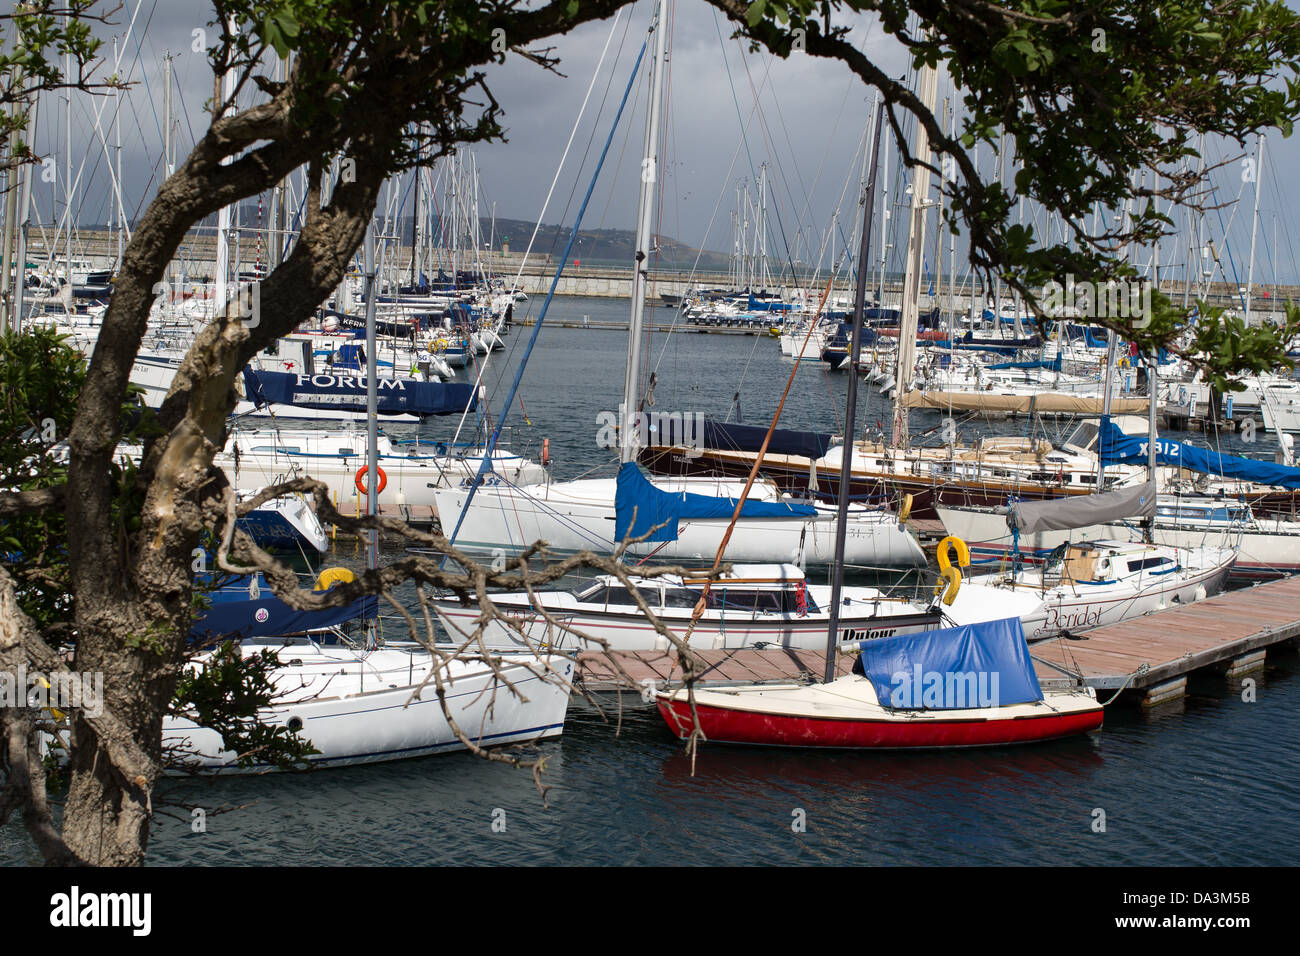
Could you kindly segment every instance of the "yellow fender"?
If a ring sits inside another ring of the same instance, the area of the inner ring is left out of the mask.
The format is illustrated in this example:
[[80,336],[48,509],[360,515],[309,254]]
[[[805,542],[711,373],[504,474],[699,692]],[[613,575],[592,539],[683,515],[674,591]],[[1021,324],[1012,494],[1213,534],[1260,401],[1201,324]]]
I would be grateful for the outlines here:
[[[66,717],[65,713],[56,708],[51,707],[45,709],[58,721],[63,721]],[[47,690],[53,690],[48,680],[43,677],[38,677],[38,682]]]
[[[954,536],[948,536],[941,540],[937,548],[936,555],[940,570],[940,583],[936,584],[935,593],[939,594],[942,590],[942,600],[945,605],[952,605],[960,589],[962,577],[960,568],[969,566],[970,562],[969,549],[964,540]],[[957,567],[952,564],[949,551],[955,546],[957,554]],[[948,581],[945,589],[942,581]]]
[[[942,590],[942,602],[946,605],[952,605],[960,589],[962,578],[960,569],[954,566],[950,566],[940,570],[941,581],[936,585],[935,590],[936,596]],[[946,589],[943,583],[945,579],[948,583]]]
[[349,569],[342,567],[333,567],[322,571],[315,581],[314,589],[318,591],[328,590],[335,582],[349,583],[356,580],[354,573]]
[[909,518],[913,502],[913,497],[910,493],[904,495],[901,504],[898,515],[900,524],[904,523]]

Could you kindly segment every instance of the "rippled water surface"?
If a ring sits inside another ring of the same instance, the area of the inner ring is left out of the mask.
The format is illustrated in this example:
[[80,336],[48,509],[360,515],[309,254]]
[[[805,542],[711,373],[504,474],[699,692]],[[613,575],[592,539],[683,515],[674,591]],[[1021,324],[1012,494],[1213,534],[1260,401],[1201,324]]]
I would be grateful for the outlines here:
[[[1277,654],[1257,681],[1256,702],[1243,702],[1239,687],[1214,678],[1194,681],[1191,697],[1150,713],[1111,709],[1104,731],[1092,737],[1029,747],[916,755],[869,753],[823,754],[704,745],[694,768],[653,708],[634,695],[603,695],[598,708],[575,698],[563,737],[517,753],[546,755],[547,806],[527,773],[461,754],[303,774],[166,784],[168,795],[229,812],[208,814],[206,833],[192,833],[189,819],[161,818],[154,831],[149,858],[153,864],[749,864],[794,863],[948,864],[1294,864],[1300,861],[1294,806],[1300,783],[1300,663],[1293,650]],[[618,408],[627,336],[609,331],[549,329],[543,330],[521,392],[529,427],[515,410],[516,444],[526,449],[549,436],[558,478],[573,477],[608,459],[594,446],[597,413]],[[660,362],[661,336],[651,346],[651,366],[658,362],[657,409],[723,415],[739,387],[745,422],[764,422],[773,410],[791,366],[771,339],[704,335],[673,336]],[[836,432],[846,380],[811,366],[798,372],[782,423]],[[622,320],[628,306],[621,300],[556,299],[556,316]],[[531,329],[517,327],[508,338],[512,359],[488,379],[495,409]],[[33,853],[13,826],[0,830],[0,860],[31,861]],[[861,414],[869,426],[889,415],[881,398],[863,388]],[[1019,433],[1023,422],[975,427],[975,431]],[[914,433],[939,422],[916,415]],[[1093,832],[1098,809],[1105,812],[1105,832]],[[355,559],[352,544],[330,561]]]

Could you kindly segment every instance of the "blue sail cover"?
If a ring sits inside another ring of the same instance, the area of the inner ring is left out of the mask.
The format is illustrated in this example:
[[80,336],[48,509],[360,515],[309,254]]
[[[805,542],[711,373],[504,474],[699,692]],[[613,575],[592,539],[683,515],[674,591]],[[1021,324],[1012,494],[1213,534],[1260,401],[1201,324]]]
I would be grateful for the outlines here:
[[748,297],[748,302],[747,307],[749,311],[791,311],[794,305],[775,299],[759,299],[751,292]]
[[232,583],[204,594],[212,607],[197,615],[190,628],[189,637],[191,641],[240,640],[252,637],[291,635],[310,630],[320,630],[362,617],[377,616],[378,600],[376,596],[364,597],[343,606],[316,611],[302,611],[291,608],[273,594],[259,574],[256,599],[251,599],[250,581],[248,577],[236,578]]
[[[258,408],[268,404],[284,404],[323,410],[350,410],[364,413],[366,408],[366,380],[364,375],[300,375],[288,372],[255,371],[250,367],[243,371],[246,394]],[[432,383],[400,378],[379,377],[377,391],[377,409],[380,414],[443,415],[472,411],[476,406],[476,393],[471,383]]]
[[[1156,444],[1156,457],[1159,464],[1184,468],[1201,473],[1244,480],[1293,490],[1300,489],[1300,469],[1251,458],[1228,455],[1169,440],[1158,440]],[[1102,417],[1097,451],[1103,462],[1147,464],[1148,459],[1148,439],[1144,436],[1128,436],[1107,417]]]
[[[675,493],[660,490],[646,479],[634,462],[627,462],[621,466],[617,479],[615,540],[620,542],[628,538],[639,538],[657,525],[664,524],[645,539],[652,542],[676,541],[679,519],[730,518],[735,510],[737,500],[683,492]],[[764,501],[746,500],[741,511],[741,518],[775,517],[780,518],[798,518],[814,516],[817,512],[813,506]]]
[[853,668],[871,681],[881,705],[898,709],[944,710],[1002,706],[1043,700],[1019,618],[1009,618],[861,642],[860,666]]
[[[755,452],[759,450],[767,433],[767,427],[718,422],[705,419],[703,441],[706,448]],[[828,434],[794,430],[774,429],[767,451],[774,454],[819,458],[825,455],[831,444],[832,435]]]

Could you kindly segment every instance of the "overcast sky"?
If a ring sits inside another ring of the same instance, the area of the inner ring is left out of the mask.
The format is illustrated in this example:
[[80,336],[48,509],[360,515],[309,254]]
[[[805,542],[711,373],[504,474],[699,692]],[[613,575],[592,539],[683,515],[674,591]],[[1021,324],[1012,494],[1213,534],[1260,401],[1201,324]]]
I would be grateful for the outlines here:
[[[671,35],[671,74],[666,118],[668,163],[659,230],[692,246],[729,250],[736,185],[745,179],[752,189],[762,163],[768,163],[770,254],[812,261],[838,207],[841,235],[852,235],[864,133],[871,111],[871,92],[844,67],[798,54],[785,61],[764,53],[749,53],[723,18],[699,0],[680,0]],[[481,182],[481,214],[536,220],[606,43],[610,46],[544,221],[571,224],[613,117],[651,14],[651,0],[640,0],[615,19],[588,25],[554,41],[564,77],[553,75],[516,55],[489,71],[491,89],[504,109],[508,142],[473,147]],[[181,158],[206,124],[205,104],[214,83],[206,56],[192,51],[193,30],[206,27],[212,9],[198,0],[126,0],[114,27],[99,27],[110,60],[116,34],[121,52],[120,74],[136,85],[122,98],[121,126],[124,199],[129,220],[158,187],[163,135],[162,58],[174,54],[175,152]],[[1286,188],[1300,172],[1300,146],[1275,134],[1265,145],[1255,282],[1295,282],[1300,238],[1290,232],[1300,210],[1300,192]],[[72,103],[72,152],[78,222],[105,222],[114,206],[107,158],[96,123],[112,154],[114,98],[77,97]],[[635,101],[621,122],[583,223],[584,228],[634,228],[646,89],[639,77]],[[1235,164],[1214,178],[1220,201],[1242,201],[1207,216],[1204,229],[1229,255],[1239,282],[1246,282],[1254,185],[1242,183],[1241,168]],[[860,19],[850,38],[888,72],[901,77],[907,70],[903,51],[868,18]],[[51,100],[40,106],[37,152],[55,151],[61,165],[66,147],[64,106]],[[63,213],[63,184],[39,183],[35,195],[39,217],[46,222]],[[1236,144],[1210,143],[1206,151],[1212,163],[1241,153]],[[1170,245],[1161,252],[1162,264],[1182,263],[1187,253]],[[895,267],[907,237],[893,236]],[[891,155],[889,179],[897,183],[900,169]],[[940,79],[939,104],[952,92]],[[981,168],[993,169],[986,149]],[[511,237],[512,247],[521,249],[523,237]]]

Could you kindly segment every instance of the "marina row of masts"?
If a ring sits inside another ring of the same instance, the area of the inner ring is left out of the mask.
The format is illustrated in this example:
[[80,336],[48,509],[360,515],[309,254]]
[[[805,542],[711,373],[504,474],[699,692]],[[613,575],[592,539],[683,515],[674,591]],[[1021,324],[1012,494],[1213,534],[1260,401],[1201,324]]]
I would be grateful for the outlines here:
[[[46,147],[50,159],[62,152],[62,163],[55,163],[51,200],[61,193],[63,209],[51,208],[52,236],[42,223],[34,183],[49,179],[46,165],[26,164],[4,175],[3,224],[0,234],[0,328],[17,325],[25,305],[17,278],[30,257],[34,212],[46,274],[71,282],[78,266],[77,193],[82,169],[73,165],[72,108],[75,90],[65,90],[31,105],[25,137],[16,132],[1,148],[12,153],[21,139],[35,146],[39,111],[46,102],[62,108],[62,149]],[[437,167],[412,170],[413,188],[406,191],[414,206],[408,278],[413,286],[439,263],[448,263],[454,277],[469,266],[484,280],[482,218],[478,215],[480,186],[475,157],[454,155]],[[783,283],[784,269],[774,276],[769,259],[768,163],[761,164],[755,197],[746,183],[738,187],[729,276],[734,289],[771,289]],[[101,102],[113,111],[106,124],[95,110],[91,153],[98,144],[103,150],[111,185],[106,225],[114,240],[116,267],[132,231],[125,214],[122,171],[121,114],[130,90],[117,86]],[[1207,237],[1205,216],[1190,210],[1183,234],[1186,251],[1183,303],[1208,295],[1213,280],[1235,279],[1212,237]],[[280,263],[294,236],[291,214],[306,186],[294,192],[288,179],[273,187],[267,223],[258,222],[255,272],[263,274]],[[1249,262],[1241,305],[1248,321],[1252,317],[1264,144],[1261,133],[1252,158],[1255,185]],[[175,166],[172,56],[163,56],[163,154],[160,175],[170,175]],[[225,238],[226,253],[217,270],[219,283],[242,263],[240,209],[231,208],[215,230]],[[928,262],[939,264],[934,274],[939,285],[947,277],[950,303],[957,302],[956,236],[950,236],[947,272],[942,267],[941,228]],[[877,301],[883,306],[889,251],[889,202],[881,217]],[[991,301],[995,313],[1002,310],[1002,282],[977,290],[976,276],[971,275],[969,288],[972,313]],[[390,252],[389,268],[379,270],[396,286],[394,227],[391,221],[378,235]],[[923,246],[909,242],[906,272],[914,274],[912,293],[919,293],[926,269],[916,274],[915,261]],[[1154,246],[1142,273],[1158,281],[1161,268],[1159,245]],[[1003,140],[995,158],[996,176],[1005,182],[1010,164]],[[131,46],[128,35],[114,39],[113,72],[118,74],[122,55]],[[1054,220],[1063,235],[1066,226],[1050,213],[1043,233],[1050,241]],[[277,58],[273,67],[276,80],[286,77],[289,63]],[[889,161],[881,167],[882,195],[889,196]],[[1014,311],[1017,328],[1025,305],[1016,297]],[[914,182],[909,188],[913,208],[921,191]],[[184,262],[169,267],[169,279],[185,269]],[[1017,217],[1024,224],[1026,201],[1020,198]],[[440,211],[436,199],[439,183],[446,200]],[[946,109],[949,130],[953,129],[953,113]],[[495,246],[495,214],[489,245]],[[802,280],[795,275],[791,284],[797,288]],[[973,160],[979,164],[979,146]]]
[[[0,234],[0,330],[21,327],[25,303],[22,292],[29,253],[34,184],[38,175],[44,179],[52,172],[57,188],[62,187],[64,207],[52,238],[43,238],[47,270],[54,277],[62,270],[62,277],[70,286],[75,274],[74,253],[78,223],[74,213],[77,176],[73,174],[72,145],[72,97],[75,91],[70,88],[57,95],[63,106],[63,166],[25,163],[2,174],[5,194],[3,230]],[[114,264],[120,263],[131,231],[126,219],[123,193],[121,120],[124,89],[115,84],[109,99],[113,109],[111,120],[112,156],[101,123],[101,109],[95,112],[96,135],[109,161],[107,167],[111,180],[110,209],[105,226],[116,238]],[[19,144],[25,141],[29,151],[34,153],[40,102],[18,96],[13,105],[15,118],[27,111],[27,130],[15,127],[8,143],[0,144],[6,156],[18,156]],[[170,56],[164,59],[166,109],[165,146],[167,168],[170,172],[171,97]],[[126,37],[113,37],[113,75],[118,75]],[[63,59],[64,76],[71,76],[71,54],[65,52]],[[22,77],[16,64],[10,77],[17,88]],[[62,248],[62,263],[57,263],[56,255]],[[48,159],[56,159],[53,149]]]
[[[736,185],[736,208],[732,213],[732,248],[729,263],[729,285],[736,291],[750,290],[765,291],[771,288],[771,275],[769,271],[767,248],[767,173],[768,165],[765,161],[760,166],[758,196],[752,198],[747,180]],[[751,220],[755,226],[751,235]]]
[[[39,234],[45,274],[58,281],[74,284],[79,267],[89,268],[79,260],[77,184],[80,178],[72,156],[72,99],[76,90],[65,90],[55,100],[63,109],[62,163],[26,163],[0,173],[0,184],[4,188],[0,229],[0,329],[20,326],[24,308],[32,309],[22,294],[24,268],[31,258],[30,243],[34,228]],[[421,186],[432,170],[414,169],[417,210],[413,220],[418,235],[410,262],[414,285],[422,272],[449,261],[453,277],[468,266],[485,282],[489,275],[482,258],[482,224],[478,215],[480,183],[475,156],[463,159],[454,154],[441,170],[448,199],[435,230],[427,224],[438,208],[430,199],[430,185]],[[291,177],[273,187],[265,223],[262,219],[262,197],[258,196],[257,251],[251,272],[263,276],[282,262],[295,236],[291,212],[307,189],[293,190]],[[111,271],[119,265],[132,230],[126,217],[122,173],[121,118],[124,88],[118,85],[107,98],[111,109],[110,213],[105,224],[112,239]],[[238,205],[220,209],[215,227],[198,227],[197,232],[211,231],[215,239],[214,302],[224,302],[240,268],[248,264],[241,243],[247,231]],[[176,114],[173,105],[172,55],[162,57],[162,179],[174,172]],[[40,176],[62,192],[62,210],[55,210],[53,236],[47,232],[37,211],[33,189]],[[0,144],[4,155],[15,155],[21,142],[35,146],[41,100],[31,104],[26,131],[15,130],[9,141]],[[229,74],[214,79],[214,94],[230,111],[235,78]],[[172,282],[194,273],[183,260],[170,263],[167,278]],[[276,82],[287,76],[291,61],[277,58],[272,65]],[[110,148],[96,111],[96,135],[106,152]],[[341,163],[336,159],[326,186],[326,193],[338,179]],[[119,66],[123,43],[115,37],[113,64]],[[390,286],[396,287],[395,254],[389,261]],[[391,218],[382,238],[396,239]],[[344,291],[341,304],[350,307],[350,295]],[[495,217],[493,213],[490,243],[495,241]],[[28,107],[20,101],[13,108],[19,113]]]
[[[495,248],[495,202],[492,206],[488,238],[484,242],[480,212],[480,177],[475,153],[453,151],[445,162],[433,168],[419,164],[411,170],[412,214],[411,241],[412,253],[409,266],[409,286],[421,285],[421,277],[434,273],[446,263],[454,281],[462,270],[472,272],[476,280],[486,283],[490,278],[481,250]],[[436,202],[439,181],[447,201],[441,208]],[[419,159],[423,163],[424,149],[419,147]]]

